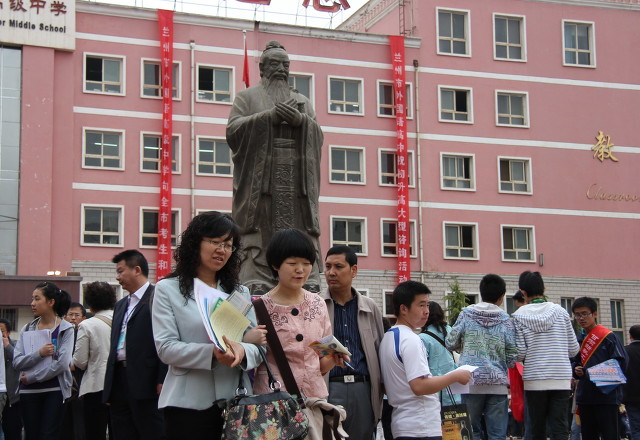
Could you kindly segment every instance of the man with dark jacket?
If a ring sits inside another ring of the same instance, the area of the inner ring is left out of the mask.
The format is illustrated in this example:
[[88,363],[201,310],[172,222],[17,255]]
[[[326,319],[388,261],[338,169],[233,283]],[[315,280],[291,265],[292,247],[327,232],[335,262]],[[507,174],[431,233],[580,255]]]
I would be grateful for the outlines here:
[[640,325],[633,325],[629,331],[631,343],[624,347],[628,356],[628,363],[626,371],[627,384],[624,387],[624,401],[631,428],[631,440],[640,440]]
[[613,332],[601,325],[597,325],[597,303],[594,299],[587,297],[582,297],[575,300],[572,306],[572,311],[583,331],[577,340],[580,344],[580,352],[575,357],[572,362],[575,377],[578,381],[576,392],[576,401],[581,422],[581,434],[583,440],[618,440],[619,418],[618,408],[622,401],[622,387],[618,386],[615,390],[605,393],[590,380],[588,369],[603,362],[613,359],[617,360],[622,370],[626,370],[627,362],[627,355],[620,341]]
[[114,256],[112,262],[116,264],[116,278],[125,291],[130,294],[115,304],[111,332],[111,343],[104,384],[103,401],[110,406],[111,424],[115,440],[156,440],[164,437],[164,424],[162,415],[158,408],[158,399],[168,367],[159,360],[155,347],[151,319],[151,305],[154,289],[148,280],[148,262],[138,250],[126,250]]

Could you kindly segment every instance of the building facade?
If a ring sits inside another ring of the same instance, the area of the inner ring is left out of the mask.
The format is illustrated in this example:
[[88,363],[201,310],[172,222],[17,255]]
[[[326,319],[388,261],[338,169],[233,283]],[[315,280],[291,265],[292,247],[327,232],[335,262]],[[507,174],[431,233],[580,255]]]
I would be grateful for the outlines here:
[[[623,335],[640,313],[639,249],[640,189],[635,171],[640,164],[637,115],[640,104],[640,62],[638,58],[640,7],[636,1],[451,0],[447,2],[372,0],[336,31],[175,13],[173,113],[173,212],[175,241],[194,215],[207,210],[231,211],[232,163],[224,132],[235,93],[242,89],[243,33],[247,34],[251,83],[257,83],[259,54],[269,40],[279,40],[291,55],[291,84],[312,100],[325,136],[320,204],[321,245],[324,252],[333,244],[347,244],[358,250],[360,271],[355,286],[376,300],[386,315],[392,314],[388,297],[396,281],[396,249],[395,124],[389,34],[406,34],[412,278],[424,281],[433,291],[432,299],[441,302],[455,280],[474,300],[483,273],[498,273],[507,279],[508,291],[515,291],[520,272],[539,270],[545,278],[549,299],[567,306],[579,295],[599,298],[602,322]],[[159,187],[159,152],[161,125],[160,51],[156,10],[78,1],[76,5],[75,50],[5,43],[0,49],[2,120],[1,152],[3,217],[2,230],[1,263],[7,275],[43,275],[48,271],[79,272],[84,281],[115,281],[111,257],[125,248],[140,248],[151,262],[155,261]]]

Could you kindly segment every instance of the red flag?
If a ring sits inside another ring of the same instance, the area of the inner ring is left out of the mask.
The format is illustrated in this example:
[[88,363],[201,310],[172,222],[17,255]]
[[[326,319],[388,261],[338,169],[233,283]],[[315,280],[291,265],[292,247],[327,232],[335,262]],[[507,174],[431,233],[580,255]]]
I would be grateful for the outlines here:
[[246,88],[250,87],[249,70],[249,64],[247,47],[246,40],[246,33],[245,31],[244,38],[244,55],[243,74],[242,79],[244,83]]

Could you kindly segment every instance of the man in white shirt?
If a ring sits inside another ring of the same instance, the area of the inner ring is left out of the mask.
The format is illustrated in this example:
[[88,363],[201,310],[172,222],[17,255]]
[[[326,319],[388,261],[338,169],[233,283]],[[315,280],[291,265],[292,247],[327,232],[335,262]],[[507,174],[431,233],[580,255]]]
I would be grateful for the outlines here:
[[383,379],[389,403],[393,408],[391,427],[394,440],[436,440],[442,438],[440,411],[440,403],[436,393],[455,382],[466,384],[471,378],[471,373],[463,370],[455,370],[443,376],[435,377],[430,374],[425,346],[415,331],[425,325],[429,315],[429,301],[428,296],[431,292],[426,285],[415,281],[406,281],[398,285],[391,296],[397,319],[396,324],[383,337],[380,348],[380,361]]

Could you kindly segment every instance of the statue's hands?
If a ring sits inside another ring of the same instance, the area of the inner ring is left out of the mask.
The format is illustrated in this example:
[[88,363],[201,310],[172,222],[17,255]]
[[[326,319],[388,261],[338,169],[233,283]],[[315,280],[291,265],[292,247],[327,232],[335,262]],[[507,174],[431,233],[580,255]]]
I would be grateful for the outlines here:
[[276,114],[281,120],[286,122],[290,125],[294,127],[299,127],[302,123],[304,118],[302,114],[297,110],[296,105],[294,100],[288,100],[287,102],[281,103],[276,104],[275,110]]

